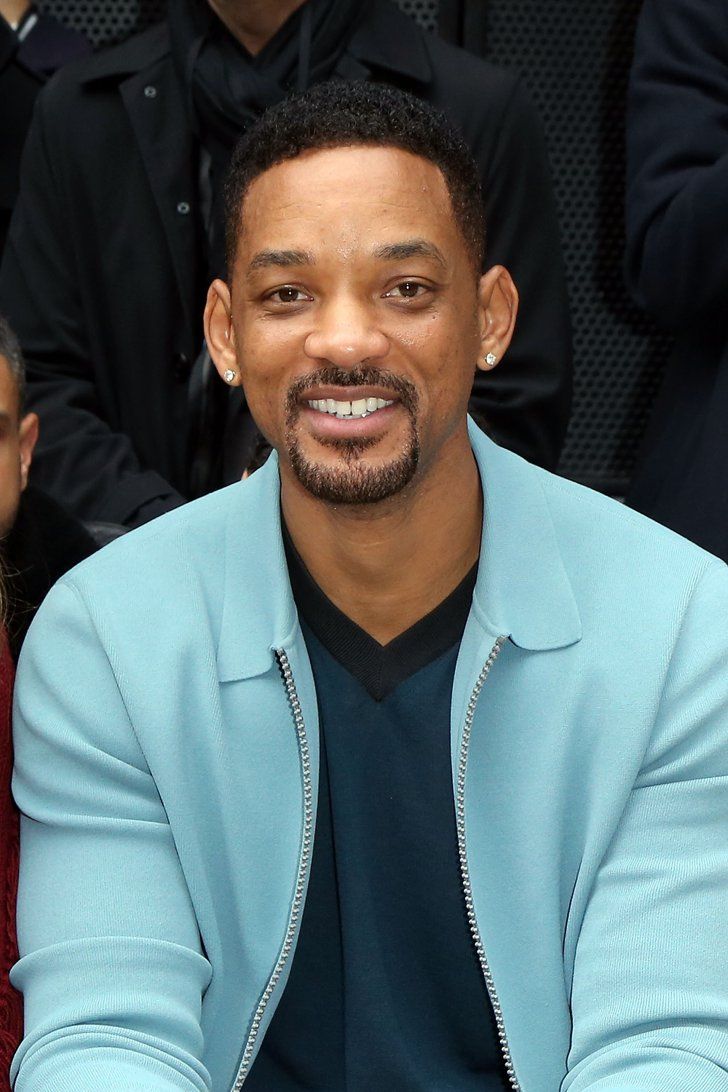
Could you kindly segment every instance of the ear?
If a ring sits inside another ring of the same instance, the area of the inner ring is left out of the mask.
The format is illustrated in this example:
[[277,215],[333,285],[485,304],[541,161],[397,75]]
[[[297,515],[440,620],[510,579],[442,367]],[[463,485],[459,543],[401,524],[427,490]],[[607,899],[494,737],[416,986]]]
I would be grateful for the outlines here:
[[39,434],[39,419],[36,413],[28,413],[22,418],[19,428],[19,451],[20,457],[21,491],[26,488],[34,450]]
[[515,326],[519,300],[516,287],[508,271],[502,266],[496,265],[480,278],[478,292],[480,327],[480,350],[477,367],[485,371],[492,370],[505,354],[510,344]]
[[[240,385],[240,379],[231,312],[231,296],[229,288],[222,280],[217,279],[209,286],[204,313],[204,330],[206,343],[211,357],[220,376],[224,378],[229,386]],[[234,378],[226,378],[233,372]]]

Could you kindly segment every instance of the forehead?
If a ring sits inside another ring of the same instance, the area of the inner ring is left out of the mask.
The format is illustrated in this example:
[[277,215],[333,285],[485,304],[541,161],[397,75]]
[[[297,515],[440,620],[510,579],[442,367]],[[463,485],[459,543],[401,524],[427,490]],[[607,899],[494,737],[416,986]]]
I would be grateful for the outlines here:
[[450,197],[443,174],[434,163],[398,148],[354,146],[308,152],[272,167],[253,181],[244,200],[238,258],[244,258],[261,248],[333,247],[340,256],[412,236],[429,238],[441,248],[466,250],[454,218]]

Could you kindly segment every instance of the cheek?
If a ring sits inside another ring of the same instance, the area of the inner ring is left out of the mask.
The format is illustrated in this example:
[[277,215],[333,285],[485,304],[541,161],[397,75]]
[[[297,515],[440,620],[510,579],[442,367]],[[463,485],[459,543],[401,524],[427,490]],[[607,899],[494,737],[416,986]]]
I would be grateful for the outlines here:
[[11,528],[18,506],[21,489],[21,477],[19,456],[18,452],[12,453],[5,450],[0,450],[0,534],[5,535]]
[[245,396],[256,423],[270,440],[280,433],[285,412],[285,402],[287,390],[300,365],[301,355],[301,335],[291,328],[293,324],[288,324],[261,321],[250,324],[248,329],[243,328],[238,336],[238,360]]

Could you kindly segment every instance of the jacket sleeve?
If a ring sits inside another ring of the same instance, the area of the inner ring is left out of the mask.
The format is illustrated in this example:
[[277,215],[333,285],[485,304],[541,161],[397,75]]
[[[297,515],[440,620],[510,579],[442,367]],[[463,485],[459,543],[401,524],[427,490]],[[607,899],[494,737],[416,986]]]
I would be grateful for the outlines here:
[[146,504],[153,516],[177,506],[184,500],[157,472],[142,468],[128,436],[112,429],[100,410],[95,381],[94,351],[88,342],[80,286],[83,281],[76,267],[74,240],[67,228],[63,198],[56,180],[48,133],[54,122],[45,91],[38,98],[22,161],[20,193],[14,212],[0,270],[0,309],[17,333],[26,358],[28,407],[41,415],[41,430],[33,465],[33,481],[80,518],[133,525],[135,514]]
[[16,1056],[11,1074],[16,1092],[94,1092],[206,1092],[211,1084],[202,1062],[201,999],[211,977],[211,967],[202,954],[196,919],[163,805],[127,715],[110,660],[75,587],[62,581],[55,586],[31,628],[22,656],[16,684],[14,793],[21,812],[21,868],[18,905],[19,960],[10,977],[25,998],[25,1038]]
[[668,329],[676,329],[700,311],[723,310],[728,289],[728,201],[728,7],[713,0],[646,0],[639,23],[628,100],[627,145],[627,276],[634,297]]
[[546,146],[538,114],[522,84],[517,82],[507,104],[493,148],[474,150],[480,167],[486,214],[486,268],[502,262],[512,275],[521,299],[514,339],[503,361],[491,372],[476,371],[470,410],[499,443],[548,470],[556,467],[564,440],[571,408],[573,365],[569,308],[558,221]]
[[671,659],[650,745],[619,824],[597,876],[578,939],[572,994],[573,1034],[568,1073],[561,1092],[684,1092],[688,1089],[721,1092],[728,1086],[728,941],[726,926],[728,902],[728,640],[728,569],[717,561],[706,570],[687,609]]

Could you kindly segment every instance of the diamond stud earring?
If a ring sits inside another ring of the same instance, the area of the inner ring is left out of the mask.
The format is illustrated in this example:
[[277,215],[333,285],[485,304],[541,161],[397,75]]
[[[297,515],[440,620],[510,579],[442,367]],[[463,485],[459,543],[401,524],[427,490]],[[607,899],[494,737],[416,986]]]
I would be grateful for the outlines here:
[[223,379],[229,384],[233,383],[237,377],[237,373],[231,369],[227,369],[224,373]]
[[490,351],[484,358],[484,362],[488,368],[492,368],[497,362],[497,358],[495,354]]

